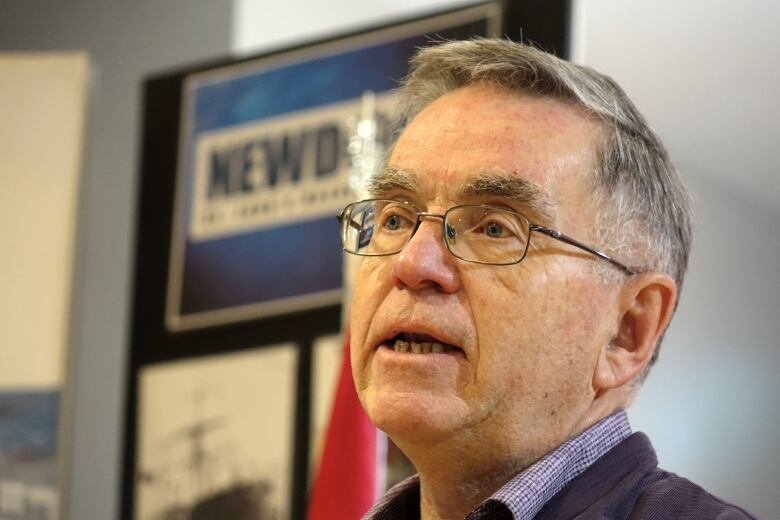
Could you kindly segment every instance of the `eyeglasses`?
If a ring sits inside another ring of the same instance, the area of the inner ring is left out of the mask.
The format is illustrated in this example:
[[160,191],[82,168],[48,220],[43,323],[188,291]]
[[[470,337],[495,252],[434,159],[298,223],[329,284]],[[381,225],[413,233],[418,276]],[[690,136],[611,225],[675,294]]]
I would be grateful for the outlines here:
[[442,220],[444,241],[448,249],[455,257],[468,262],[492,265],[510,265],[520,263],[526,256],[529,248],[531,233],[538,232],[578,248],[609,262],[631,276],[637,272],[600,251],[582,243],[553,229],[535,224],[522,214],[507,209],[485,205],[461,205],[450,208],[442,215],[421,211],[409,202],[381,199],[369,199],[348,204],[338,217],[341,224],[342,248],[349,253],[364,256],[385,256],[399,253],[411,239],[423,218],[437,218]]

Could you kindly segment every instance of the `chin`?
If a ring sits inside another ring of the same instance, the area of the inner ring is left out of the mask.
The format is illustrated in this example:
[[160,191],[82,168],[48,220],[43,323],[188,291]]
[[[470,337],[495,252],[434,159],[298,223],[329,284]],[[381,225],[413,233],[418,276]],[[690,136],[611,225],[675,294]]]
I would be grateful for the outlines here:
[[368,390],[361,398],[364,407],[372,422],[396,441],[411,442],[439,442],[448,437],[463,427],[463,417],[462,410],[454,409],[451,404],[430,394],[422,394],[415,392],[372,392]]

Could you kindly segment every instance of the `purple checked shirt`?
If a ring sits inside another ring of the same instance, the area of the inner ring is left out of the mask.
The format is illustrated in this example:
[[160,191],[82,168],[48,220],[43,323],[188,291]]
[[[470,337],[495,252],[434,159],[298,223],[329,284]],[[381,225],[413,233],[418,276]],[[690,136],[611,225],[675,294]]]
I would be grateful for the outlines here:
[[[572,480],[581,474],[599,458],[632,434],[625,411],[618,410],[564,443],[518,474],[467,516],[465,520],[477,520],[502,518],[518,520],[532,520],[548,501]],[[396,485],[372,507],[362,520],[403,520],[420,518],[419,505],[420,501],[419,476],[413,476]]]

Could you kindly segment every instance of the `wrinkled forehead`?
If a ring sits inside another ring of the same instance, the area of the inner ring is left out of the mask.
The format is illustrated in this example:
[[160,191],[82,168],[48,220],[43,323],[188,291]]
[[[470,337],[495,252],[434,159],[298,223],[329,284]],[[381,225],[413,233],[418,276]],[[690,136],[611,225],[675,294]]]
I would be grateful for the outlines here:
[[435,194],[443,201],[469,204],[474,199],[490,199],[473,201],[479,203],[497,201],[532,209],[541,217],[554,217],[555,210],[562,205],[580,204],[590,194],[598,147],[602,138],[601,124],[588,117],[579,108],[556,99],[530,95],[485,85],[474,85],[455,90],[435,100],[414,117],[396,142],[386,166],[370,186],[373,196],[384,196],[392,192],[417,192],[422,196]]

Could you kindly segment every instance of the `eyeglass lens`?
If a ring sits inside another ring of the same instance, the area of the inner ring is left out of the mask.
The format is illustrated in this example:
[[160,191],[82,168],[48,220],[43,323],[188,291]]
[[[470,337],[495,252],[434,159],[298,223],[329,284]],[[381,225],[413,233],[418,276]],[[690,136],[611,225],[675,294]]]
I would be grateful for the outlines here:
[[[458,206],[446,211],[444,225],[444,238],[450,251],[456,256],[464,260],[496,264],[507,264],[519,262],[524,256],[528,241],[529,223],[519,215],[506,210],[483,206]],[[345,250],[362,255],[385,255],[399,252],[411,238],[417,226],[419,212],[410,205],[395,201],[383,200],[371,200],[354,203],[346,209],[342,226],[342,234]]]

